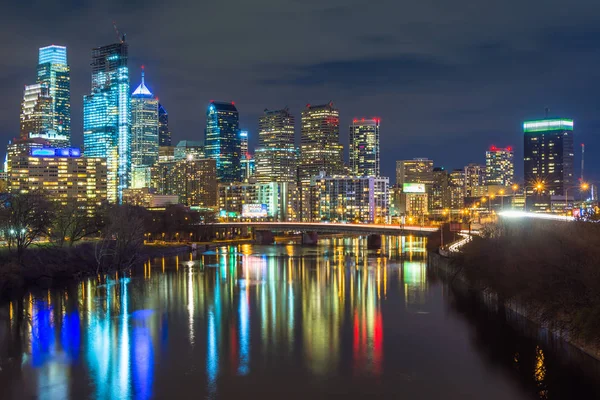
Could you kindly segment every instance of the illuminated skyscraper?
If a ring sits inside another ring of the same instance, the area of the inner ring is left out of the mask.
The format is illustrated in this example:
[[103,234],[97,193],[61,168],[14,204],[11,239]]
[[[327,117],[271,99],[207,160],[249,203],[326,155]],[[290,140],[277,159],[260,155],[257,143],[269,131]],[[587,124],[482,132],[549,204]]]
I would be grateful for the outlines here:
[[514,155],[512,147],[503,148],[499,148],[495,146],[491,146],[490,150],[486,151],[486,167],[485,171],[486,175],[486,184],[491,185],[510,186],[514,180],[514,163],[513,159]]
[[207,110],[207,124],[205,134],[205,153],[207,157],[216,160],[217,175],[219,182],[238,182],[241,178],[241,170],[240,166],[241,150],[241,142],[239,126],[239,115],[234,103],[217,102],[211,101]]
[[132,142],[131,159],[134,167],[145,166],[149,167],[158,162],[159,132],[159,120],[158,101],[145,84],[144,70],[142,66],[141,84],[135,90],[131,96],[131,122]]
[[127,65],[128,53],[128,46],[123,37],[120,43],[113,44],[92,49],[92,81],[91,94],[84,96],[84,156],[89,157],[103,157],[107,159],[108,201],[121,203],[123,189],[129,187],[131,176],[131,114],[129,74]]
[[486,170],[485,166],[473,163],[466,165],[464,171],[464,192],[466,197],[479,197],[479,189],[476,188],[486,185]]
[[169,127],[168,115],[167,111],[162,104],[158,103],[159,123],[159,146],[171,146],[172,141],[171,137],[171,133]]
[[20,124],[20,139],[27,140],[30,138],[42,138],[46,139],[55,133],[53,129],[53,124],[52,99],[49,94],[49,88],[44,84],[25,85],[23,100],[21,105]]
[[300,182],[305,185],[309,183],[312,178],[318,175],[322,172],[327,176],[331,176],[343,173],[343,147],[339,142],[339,111],[335,109],[333,103],[314,106],[308,105],[302,113],[301,142],[301,146],[300,161],[298,169],[298,173]]
[[48,94],[51,99],[51,109],[52,119],[51,130],[55,138],[50,137],[46,138],[53,144],[65,144],[69,145],[71,140],[71,121],[70,98],[70,68],[67,62],[67,48],[63,46],[50,45],[39,49],[39,55],[37,71],[37,83],[44,85],[48,88]]
[[272,111],[266,110],[259,120],[259,146],[256,150],[255,154],[256,164],[256,178],[258,183],[280,182],[295,183],[297,180],[297,161],[295,143],[294,116],[290,113],[288,108]]
[[380,148],[379,144],[380,132],[380,121],[378,118],[370,119],[363,119],[354,119],[350,127],[349,148],[351,173],[355,176],[380,176]]
[[524,122],[524,173],[527,190],[530,194],[534,189],[530,187],[532,182],[544,181],[544,192],[551,195],[564,195],[565,189],[573,185],[574,164],[573,131],[574,124],[572,119],[545,119],[541,120]]
[[425,158],[416,158],[412,160],[401,160],[396,162],[396,181],[399,186],[401,186],[405,183],[420,183],[428,185],[432,185],[434,180],[433,175],[433,161]]

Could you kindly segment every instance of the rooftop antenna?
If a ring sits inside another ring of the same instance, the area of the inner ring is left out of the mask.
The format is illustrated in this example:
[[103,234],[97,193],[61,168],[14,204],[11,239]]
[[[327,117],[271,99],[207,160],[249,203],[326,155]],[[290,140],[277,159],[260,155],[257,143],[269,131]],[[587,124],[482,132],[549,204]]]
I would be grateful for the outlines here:
[[584,180],[584,161],[585,145],[583,142],[581,145],[581,177],[580,179],[582,183]]

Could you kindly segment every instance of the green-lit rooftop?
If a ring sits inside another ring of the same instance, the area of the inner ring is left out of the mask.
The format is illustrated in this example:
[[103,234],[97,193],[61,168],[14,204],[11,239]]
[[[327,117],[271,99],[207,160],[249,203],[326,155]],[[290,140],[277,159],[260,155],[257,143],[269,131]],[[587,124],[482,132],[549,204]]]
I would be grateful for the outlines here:
[[523,125],[523,129],[525,133],[530,132],[552,131],[563,130],[573,130],[574,123],[572,119],[544,119],[542,120],[525,121]]

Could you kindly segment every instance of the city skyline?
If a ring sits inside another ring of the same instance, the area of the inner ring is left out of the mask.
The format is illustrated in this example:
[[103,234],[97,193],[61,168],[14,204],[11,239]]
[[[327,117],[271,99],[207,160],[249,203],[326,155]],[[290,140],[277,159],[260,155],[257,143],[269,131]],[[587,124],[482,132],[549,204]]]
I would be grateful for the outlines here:
[[[343,128],[360,115],[379,116],[382,120],[382,175],[393,176],[395,160],[426,156],[450,170],[481,159],[462,160],[460,152],[479,156],[479,150],[494,144],[513,145],[516,160],[522,156],[521,121],[543,117],[545,107],[549,107],[551,116],[573,118],[577,125],[575,148],[583,141],[591,155],[600,142],[594,134],[600,127],[595,111],[596,72],[587,68],[580,74],[573,74],[570,65],[595,64],[594,46],[583,35],[591,25],[584,15],[594,15],[588,7],[578,7],[560,29],[548,19],[535,28],[522,33],[514,24],[501,31],[495,28],[486,36],[467,40],[463,38],[444,51],[419,29],[407,36],[412,16],[402,16],[397,23],[402,34],[382,30],[369,35],[344,28],[334,33],[333,50],[319,60],[323,44],[312,50],[296,38],[303,28],[293,20],[284,30],[295,38],[281,55],[265,58],[265,52],[251,45],[233,52],[240,61],[220,69],[220,58],[231,59],[225,52],[231,36],[217,37],[208,45],[213,57],[200,63],[198,57],[185,50],[187,44],[206,36],[211,24],[198,28],[178,28],[179,35],[171,31],[151,36],[137,6],[122,8],[98,4],[99,17],[91,21],[86,6],[72,11],[90,31],[44,7],[27,15],[20,10],[10,7],[4,17],[35,22],[30,33],[17,40],[18,52],[0,72],[9,78],[0,113],[0,138],[5,142],[17,134],[18,104],[13,104],[15,96],[22,96],[23,85],[29,84],[37,62],[37,48],[54,43],[68,46],[72,80],[72,124],[73,144],[81,146],[81,98],[89,84],[88,67],[89,49],[96,45],[115,41],[111,20],[116,20],[131,44],[130,69],[144,64],[153,77],[153,88],[169,111],[174,144],[181,140],[201,140],[202,134],[195,129],[197,110],[205,106],[211,98],[236,101],[240,114],[240,127],[250,132],[252,148],[257,144],[258,118],[264,108],[277,109],[287,106],[297,116],[306,102],[321,103],[333,100],[340,111],[340,123]],[[351,4],[333,2],[330,6],[304,5],[306,16],[322,13],[324,18],[337,24],[342,15],[348,24],[359,17]],[[586,167],[594,180],[598,167],[589,156]],[[45,22],[41,15],[57,15],[60,24]],[[500,62],[508,58],[515,67],[507,71]],[[499,15],[507,16],[510,6],[500,5]],[[448,27],[442,27],[435,42],[442,41]],[[313,39],[324,32],[321,27],[314,32],[307,32]],[[535,8],[535,1],[524,10],[523,18]],[[523,177],[523,168],[517,162],[516,176]],[[550,61],[559,50],[562,54],[560,62]],[[342,134],[340,141],[347,147],[347,136]],[[556,11],[544,8],[544,12],[556,16]],[[220,5],[215,5],[217,14],[224,11]],[[399,72],[402,79],[393,76],[392,70]],[[443,85],[431,85],[432,79],[437,82],[442,81]],[[487,22],[497,18],[485,14]],[[576,152],[576,174],[580,163]],[[184,42],[176,41],[176,37],[186,37]],[[369,9],[365,12],[371,15],[378,11]],[[351,55],[343,48],[353,48]],[[255,68],[262,62],[266,68]],[[469,20],[468,12],[461,20]],[[182,46],[168,46],[176,42]]]

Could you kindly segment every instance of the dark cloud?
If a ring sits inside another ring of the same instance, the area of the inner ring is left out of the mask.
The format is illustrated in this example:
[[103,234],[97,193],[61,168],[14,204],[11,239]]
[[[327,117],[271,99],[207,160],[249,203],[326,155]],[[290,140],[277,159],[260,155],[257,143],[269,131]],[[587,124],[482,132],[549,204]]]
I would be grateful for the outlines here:
[[551,113],[576,119],[576,141],[588,144],[588,168],[596,174],[600,164],[593,155],[600,149],[598,107],[600,47],[600,3],[589,0],[577,0],[566,6],[562,0],[545,0],[491,2],[424,0],[417,2],[390,0],[271,0],[208,2],[137,0],[133,1],[27,0],[4,4],[0,22],[4,54],[0,69],[0,141],[4,143],[18,132],[18,117],[23,85],[34,82],[38,47],[53,43],[67,45],[72,72],[73,137],[76,143],[82,143],[82,97],[90,87],[89,64],[90,48],[115,41],[112,20],[128,35],[132,86],[139,82],[139,66],[145,64],[148,84],[169,110],[175,140],[201,139],[205,121],[204,109],[210,99],[235,100],[241,114],[242,125],[250,130],[256,143],[257,119],[263,109],[289,106],[298,116],[305,103],[334,101],[342,112],[341,140],[347,144],[347,125],[354,116],[381,116],[383,172],[392,176],[395,159],[429,157],[451,169],[472,161],[483,161],[484,150],[491,144],[512,145],[521,152],[522,137],[520,125],[523,119],[544,116],[544,107],[550,107]]

